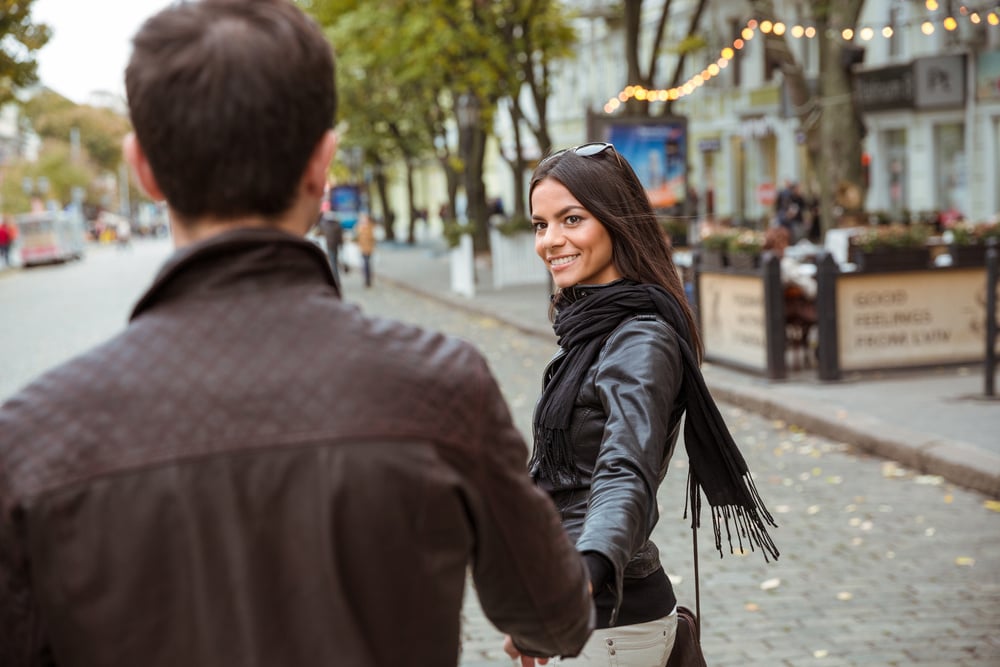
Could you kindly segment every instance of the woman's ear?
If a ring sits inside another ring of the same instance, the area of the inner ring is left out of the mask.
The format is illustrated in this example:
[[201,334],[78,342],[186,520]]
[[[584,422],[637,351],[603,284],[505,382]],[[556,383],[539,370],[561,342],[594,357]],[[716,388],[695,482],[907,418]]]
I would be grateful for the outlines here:
[[150,165],[134,133],[130,133],[123,139],[123,157],[132,170],[142,191],[155,201],[164,201],[165,197],[159,187]]

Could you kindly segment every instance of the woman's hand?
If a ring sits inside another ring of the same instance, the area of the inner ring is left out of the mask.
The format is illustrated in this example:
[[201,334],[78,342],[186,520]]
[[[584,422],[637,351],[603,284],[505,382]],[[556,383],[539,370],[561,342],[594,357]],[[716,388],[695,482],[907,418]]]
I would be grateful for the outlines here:
[[514,644],[510,635],[505,635],[503,649],[512,660],[520,659],[521,667],[535,667],[535,665],[544,665],[548,663],[548,658],[536,658],[528,656],[523,656]]

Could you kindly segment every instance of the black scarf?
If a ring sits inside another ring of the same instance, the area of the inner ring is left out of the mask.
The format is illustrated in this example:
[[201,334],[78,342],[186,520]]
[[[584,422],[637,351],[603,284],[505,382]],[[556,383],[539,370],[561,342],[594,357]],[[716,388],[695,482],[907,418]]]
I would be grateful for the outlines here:
[[[680,399],[686,407],[684,441],[690,464],[688,479],[688,500],[691,504],[693,527],[700,525],[701,489],[711,505],[716,547],[722,555],[721,527],[724,522],[731,553],[733,548],[729,519],[735,522],[737,542],[742,551],[744,536],[752,550],[759,545],[766,561],[769,554],[777,560],[779,552],[766,530],[766,524],[777,525],[761,500],[746,464],[705,383],[696,357],[690,345],[688,321],[676,299],[659,286],[621,281],[600,288],[560,308],[555,318],[554,329],[565,356],[545,385],[536,413],[532,462],[544,477],[554,480],[566,472],[575,470],[572,445],[569,441],[569,430],[574,404],[585,374],[596,358],[607,336],[626,319],[640,313],[655,313],[676,330],[683,361],[683,379]],[[666,411],[673,406],[661,406]]]

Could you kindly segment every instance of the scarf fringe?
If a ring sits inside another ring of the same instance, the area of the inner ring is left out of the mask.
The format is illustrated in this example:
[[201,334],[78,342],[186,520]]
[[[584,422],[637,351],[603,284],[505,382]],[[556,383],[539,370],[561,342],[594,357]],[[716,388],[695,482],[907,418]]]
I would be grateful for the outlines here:
[[[778,527],[776,523],[764,505],[749,473],[742,476],[742,481],[754,503],[750,507],[734,504],[724,504],[711,507],[714,540],[721,559],[724,555],[722,544],[722,527],[725,526],[725,535],[731,554],[735,554],[738,546],[740,553],[756,551],[758,547],[767,563],[772,559],[778,560],[780,553],[768,532],[766,526]],[[688,493],[685,502],[684,519],[691,508],[692,529],[700,528],[700,518],[702,506],[702,489],[689,467],[688,478]],[[730,520],[733,524],[736,530],[730,528]],[[732,543],[735,534],[736,546]]]

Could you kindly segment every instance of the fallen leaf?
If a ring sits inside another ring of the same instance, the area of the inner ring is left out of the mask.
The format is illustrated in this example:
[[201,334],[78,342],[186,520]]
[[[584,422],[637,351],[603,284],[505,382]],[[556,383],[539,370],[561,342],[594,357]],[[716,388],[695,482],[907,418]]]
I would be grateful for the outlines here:
[[973,566],[975,563],[975,559],[971,557],[966,557],[962,556],[955,559],[955,564],[959,566]]
[[744,607],[746,611],[753,612],[755,612],[759,610],[759,606],[755,603],[749,602],[751,603],[746,603]]
[[988,500],[984,502],[984,507],[989,510],[996,512],[1000,512],[1000,501],[994,500]]
[[913,479],[916,484],[937,486],[943,482],[943,478],[941,476],[933,475],[920,475]]
[[815,658],[820,659],[827,657],[829,653],[826,649],[821,649],[819,650],[814,650],[813,654]]
[[809,515],[813,515],[817,514],[820,510],[820,506],[816,505],[813,505],[808,508],[807,507],[807,512]]
[[760,584],[760,589],[765,591],[774,589],[778,588],[781,584],[780,578],[773,578],[765,581]]
[[844,591],[837,593],[837,599],[841,601],[848,601],[853,599],[853,594],[847,591]]
[[949,494],[946,494],[943,499],[943,500],[946,504],[950,504],[953,503],[954,499],[953,495]]
[[934,536],[936,532],[935,528],[931,527],[926,529],[925,530],[925,536],[929,537],[933,537]]

